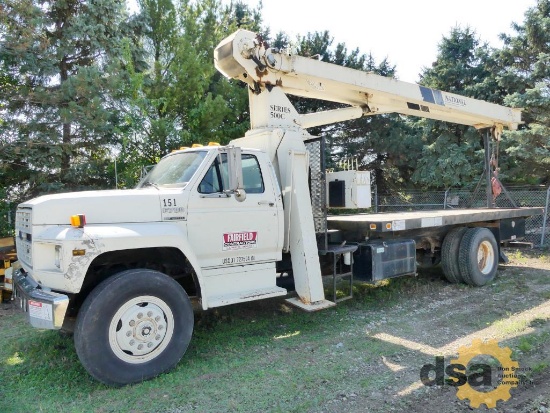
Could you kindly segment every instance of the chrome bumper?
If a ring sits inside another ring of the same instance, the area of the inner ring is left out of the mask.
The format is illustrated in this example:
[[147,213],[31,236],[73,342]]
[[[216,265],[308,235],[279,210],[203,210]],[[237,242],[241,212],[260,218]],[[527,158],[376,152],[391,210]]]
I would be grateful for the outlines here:
[[39,286],[32,278],[25,273],[23,269],[19,269],[13,272],[13,292],[16,302],[27,315],[28,322],[35,328],[50,329],[59,329],[62,327],[69,300],[68,296],[58,293],[43,290]]

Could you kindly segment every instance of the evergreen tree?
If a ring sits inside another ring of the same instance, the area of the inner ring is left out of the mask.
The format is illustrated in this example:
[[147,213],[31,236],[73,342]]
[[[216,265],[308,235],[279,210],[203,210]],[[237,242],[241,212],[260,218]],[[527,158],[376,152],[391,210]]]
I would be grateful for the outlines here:
[[2,156],[0,163],[0,180],[6,186],[18,186],[27,196],[40,192],[104,186],[110,181],[105,172],[109,149],[117,138],[118,112],[114,110],[113,102],[123,80],[119,57],[127,18],[124,9],[125,4],[114,0],[66,0],[60,1],[6,0],[0,10],[0,65],[3,75],[0,84],[0,108],[3,120],[0,129]]
[[[414,121],[422,131],[423,150],[412,178],[414,182],[422,187],[433,189],[442,189],[450,187],[462,187],[477,182],[483,171],[483,147],[481,134],[472,127],[437,121],[423,119]],[[493,50],[486,44],[481,44],[475,32],[469,28],[454,27],[448,37],[444,37],[438,47],[438,56],[431,68],[425,68],[421,75],[420,83],[425,86],[478,99],[501,103],[505,93],[498,87],[495,76]]]
[[550,181],[550,0],[538,0],[537,4],[526,12],[523,24],[513,24],[515,35],[502,35],[505,45],[499,56],[501,70],[499,80],[502,87],[511,92],[505,101],[510,106],[523,108],[523,120],[525,124],[520,126],[518,130],[505,135],[506,153],[510,155],[508,176],[516,182],[548,185]]

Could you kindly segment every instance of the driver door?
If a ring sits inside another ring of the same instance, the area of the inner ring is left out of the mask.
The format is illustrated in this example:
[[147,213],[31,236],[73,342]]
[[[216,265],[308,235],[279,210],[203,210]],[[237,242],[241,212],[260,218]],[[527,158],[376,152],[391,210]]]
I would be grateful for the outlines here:
[[242,153],[241,157],[243,176],[243,185],[246,195],[245,200],[237,200],[235,196],[226,194],[222,191],[228,188],[228,171],[226,153],[221,153],[216,157],[196,187],[191,190],[188,208],[188,235],[202,269],[210,269],[221,267],[245,266],[276,261],[281,259],[282,217],[282,203],[279,190],[273,183],[273,174],[270,170],[264,153]]

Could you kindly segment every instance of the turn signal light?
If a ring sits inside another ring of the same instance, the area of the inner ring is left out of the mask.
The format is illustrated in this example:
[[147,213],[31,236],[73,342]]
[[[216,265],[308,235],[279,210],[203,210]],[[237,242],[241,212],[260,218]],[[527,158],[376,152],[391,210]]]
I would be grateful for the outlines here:
[[83,228],[86,224],[86,219],[84,214],[80,214],[76,215],[73,215],[70,217],[70,221],[72,226],[78,228]]

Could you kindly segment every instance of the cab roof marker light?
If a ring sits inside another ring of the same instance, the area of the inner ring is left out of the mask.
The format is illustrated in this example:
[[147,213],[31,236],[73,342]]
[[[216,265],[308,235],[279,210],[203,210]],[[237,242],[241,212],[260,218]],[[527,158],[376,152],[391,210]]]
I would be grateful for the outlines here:
[[86,224],[86,219],[84,214],[80,214],[76,215],[73,215],[70,217],[70,221],[72,226],[78,228],[83,228]]
[[208,146],[220,146],[220,143],[218,142],[210,142],[209,141]]
[[185,150],[191,148],[188,146],[183,146],[178,149],[180,150]]
[[202,144],[198,144],[196,143],[192,145],[192,149],[193,148],[203,147],[203,146]]

